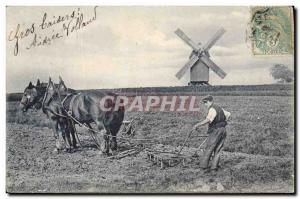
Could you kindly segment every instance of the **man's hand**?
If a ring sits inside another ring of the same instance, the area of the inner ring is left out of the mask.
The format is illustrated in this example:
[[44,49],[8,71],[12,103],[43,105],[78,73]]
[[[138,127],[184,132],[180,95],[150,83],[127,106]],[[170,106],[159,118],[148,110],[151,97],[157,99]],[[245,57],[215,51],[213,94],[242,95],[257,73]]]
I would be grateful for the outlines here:
[[197,130],[197,128],[206,124],[210,122],[208,119],[204,119],[204,120],[199,123],[198,123],[195,125],[194,126],[192,130]]
[[197,124],[193,126],[192,130],[194,131],[195,129],[196,131],[199,126],[199,123],[197,123]]

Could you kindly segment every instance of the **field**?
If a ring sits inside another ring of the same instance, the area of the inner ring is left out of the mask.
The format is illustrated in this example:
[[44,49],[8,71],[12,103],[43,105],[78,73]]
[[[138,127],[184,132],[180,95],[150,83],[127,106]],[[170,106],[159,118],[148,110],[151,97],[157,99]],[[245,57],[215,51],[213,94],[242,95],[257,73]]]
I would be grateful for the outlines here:
[[[121,159],[110,159],[100,154],[89,135],[84,128],[78,127],[79,137],[84,147],[73,153],[63,153],[57,154],[53,152],[55,144],[48,122],[42,111],[30,111],[26,113],[17,112],[17,102],[7,102],[7,166],[7,191],[17,193],[27,192],[44,193],[71,192],[140,193],[205,193],[209,192],[242,193],[250,192],[259,193],[290,193],[294,192],[294,104],[293,95],[284,95],[284,90],[278,95],[273,95],[278,91],[272,91],[272,95],[260,95],[229,96],[221,95],[216,97],[216,103],[232,113],[232,117],[227,128],[228,133],[224,151],[221,158],[221,167],[217,173],[205,173],[199,169],[200,158],[193,159],[188,164],[169,167],[162,169],[148,160],[144,151],[132,156],[128,156]],[[134,138],[144,138],[156,140],[155,144],[171,145],[175,147],[181,145],[193,125],[205,117],[206,112],[203,107],[199,112],[159,112],[155,111],[143,112],[127,112],[125,120],[135,119],[134,124],[136,131]],[[202,141],[200,134],[205,134],[207,128],[203,127],[189,139],[187,148],[196,149]],[[130,148],[128,142],[119,140],[119,149],[122,151]],[[148,144],[135,142],[135,144]]]

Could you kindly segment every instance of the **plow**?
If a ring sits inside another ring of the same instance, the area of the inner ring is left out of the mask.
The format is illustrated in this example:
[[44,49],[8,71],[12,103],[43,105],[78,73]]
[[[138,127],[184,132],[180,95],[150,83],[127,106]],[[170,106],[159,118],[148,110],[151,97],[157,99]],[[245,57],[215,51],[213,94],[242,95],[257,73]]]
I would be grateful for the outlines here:
[[[180,148],[169,145],[157,144],[159,145],[155,145],[152,149],[146,148],[145,151],[146,154],[148,159],[155,165],[162,167],[160,168],[162,169],[166,167],[173,167],[179,165],[185,166],[187,163],[192,161],[202,156],[204,151],[202,148],[198,147],[199,148],[182,147]],[[204,141],[199,145],[201,146],[206,142],[205,138]]]
[[[199,136],[202,140],[197,148],[193,148],[186,146],[186,144],[192,134],[194,130],[191,130],[186,137],[182,144],[178,146],[174,146],[162,144],[161,140],[168,139],[167,137],[157,139],[145,138],[136,138],[136,128],[135,119],[127,121],[123,121],[122,125],[119,131],[119,134],[117,138],[122,145],[127,145],[128,150],[121,151],[108,157],[110,159],[121,159],[129,156],[133,156],[138,154],[142,152],[146,155],[147,159],[155,165],[163,169],[167,167],[173,167],[179,165],[185,165],[193,160],[202,156],[204,151],[203,147],[207,140],[207,136],[203,135]],[[99,132],[89,128],[83,124],[80,125],[95,133],[92,137],[97,147],[101,150],[101,138],[97,137],[106,134],[103,132]]]
[[135,129],[134,120],[129,121],[124,121],[120,131],[121,136],[117,138],[123,143],[128,142],[132,148],[118,153],[119,154],[108,157],[111,159],[120,159],[128,156],[132,156],[136,155],[141,152],[142,152],[146,155],[147,159],[155,165],[163,169],[167,167],[173,167],[179,165],[185,166],[189,162],[193,160],[202,156],[204,151],[203,147],[207,140],[207,136],[200,136],[201,140],[200,144],[197,148],[193,148],[186,146],[186,144],[191,135],[193,130],[189,132],[186,138],[181,146],[174,146],[162,144],[161,143],[157,144],[158,140],[152,139],[142,139],[134,138],[136,130]]

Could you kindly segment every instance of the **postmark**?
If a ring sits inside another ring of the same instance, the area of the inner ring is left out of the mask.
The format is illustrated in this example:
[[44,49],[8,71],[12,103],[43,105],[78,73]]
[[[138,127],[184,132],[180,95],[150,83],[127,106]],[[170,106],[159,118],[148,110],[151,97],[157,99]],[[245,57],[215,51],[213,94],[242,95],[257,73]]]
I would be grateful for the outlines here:
[[251,7],[250,30],[250,37],[252,49],[252,53],[255,55],[278,55],[293,54],[294,42],[293,37],[294,34],[293,29],[293,7]]

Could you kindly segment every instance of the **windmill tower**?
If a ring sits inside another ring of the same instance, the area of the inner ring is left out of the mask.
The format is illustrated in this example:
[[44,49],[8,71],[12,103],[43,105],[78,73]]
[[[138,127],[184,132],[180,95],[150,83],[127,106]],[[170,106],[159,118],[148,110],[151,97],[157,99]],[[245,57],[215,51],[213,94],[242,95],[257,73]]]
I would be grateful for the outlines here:
[[188,62],[177,72],[176,76],[179,80],[184,75],[186,71],[190,69],[190,80],[189,85],[208,85],[209,77],[209,69],[213,70],[215,73],[223,79],[226,75],[226,73],[219,67],[209,58],[210,56],[208,52],[210,49],[225,32],[225,28],[220,28],[213,36],[204,46],[196,45],[182,30],[178,29],[175,32],[176,35],[180,37],[183,41],[193,49]]

